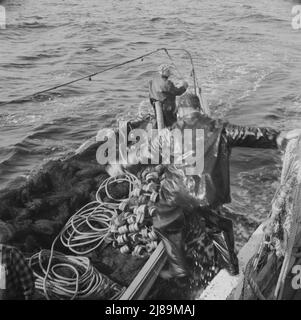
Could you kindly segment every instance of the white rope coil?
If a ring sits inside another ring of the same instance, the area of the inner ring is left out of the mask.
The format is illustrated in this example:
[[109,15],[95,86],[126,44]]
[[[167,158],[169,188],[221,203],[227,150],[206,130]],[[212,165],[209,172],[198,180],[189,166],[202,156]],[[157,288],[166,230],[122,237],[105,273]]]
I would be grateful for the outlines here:
[[[136,186],[139,185],[139,181],[137,177],[131,173],[127,172],[125,175],[121,176],[114,177],[110,177],[101,183],[96,193],[96,201],[106,206],[106,207],[113,208],[117,209],[120,205],[120,203],[130,199],[132,196],[133,191]],[[125,182],[129,184],[128,194],[126,198],[114,198],[109,189],[111,187],[121,183],[125,183]],[[105,196],[104,198],[102,195],[104,192]],[[109,200],[105,200],[105,197],[108,199]]]
[[35,286],[38,291],[43,292],[45,296],[48,300],[53,299],[89,299],[93,298],[104,299],[105,297],[115,299],[122,291],[122,287],[113,282],[106,276],[102,274],[95,268],[91,264],[89,259],[85,257],[72,256],[53,251],[43,250],[33,255],[30,259],[29,264],[33,271],[36,278]]
[[[113,241],[112,235],[116,234],[116,218],[118,221],[118,210],[120,205],[127,202],[132,196],[134,188],[136,188],[139,183],[139,179],[128,171],[125,175],[116,177],[110,177],[102,182],[96,194],[96,200],[87,204],[74,214],[65,225],[60,235],[60,239],[63,245],[76,254],[82,255],[90,253],[100,246],[105,241]],[[112,195],[109,188],[125,182],[128,183],[128,194],[126,198],[117,198]],[[102,199],[103,192],[108,200]]]
[[110,236],[111,230],[111,221],[118,215],[116,210],[105,207],[105,206],[95,201],[90,203],[89,203],[82,208],[73,215],[66,224],[61,233],[60,238],[62,244],[74,253],[81,255],[86,254],[94,250],[98,247]]

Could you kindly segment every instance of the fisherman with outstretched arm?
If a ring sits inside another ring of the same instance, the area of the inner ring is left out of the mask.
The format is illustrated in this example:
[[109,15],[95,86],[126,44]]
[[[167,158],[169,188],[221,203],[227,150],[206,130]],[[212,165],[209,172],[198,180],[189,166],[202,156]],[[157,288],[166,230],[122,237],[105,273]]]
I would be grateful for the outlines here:
[[[228,270],[233,274],[238,273],[238,262],[234,250],[234,238],[232,225],[223,213],[223,204],[231,202],[230,191],[230,157],[232,148],[239,147],[282,149],[288,139],[292,139],[301,135],[301,130],[295,130],[288,132],[280,132],[272,128],[264,127],[254,127],[235,125],[219,119],[213,119],[201,113],[201,106],[198,97],[190,93],[187,93],[180,97],[178,103],[178,119],[171,129],[178,129],[182,132],[186,129],[194,130],[199,129],[204,130],[204,168],[202,173],[192,176],[193,178],[195,187],[192,194],[200,201],[200,206],[199,210],[200,216],[205,216],[207,221],[214,224],[214,220],[218,223],[220,216],[227,227],[223,234],[225,249],[229,252],[225,252],[224,258],[228,263]],[[181,269],[177,266],[176,268],[171,268],[168,276],[172,277],[186,273],[184,265]],[[179,255],[183,255],[181,247],[178,247]],[[174,145],[183,142],[173,140]],[[179,230],[179,237],[181,237],[181,230]],[[165,140],[169,142],[170,138]],[[167,136],[169,131],[166,130]],[[173,256],[177,254],[174,252]]]

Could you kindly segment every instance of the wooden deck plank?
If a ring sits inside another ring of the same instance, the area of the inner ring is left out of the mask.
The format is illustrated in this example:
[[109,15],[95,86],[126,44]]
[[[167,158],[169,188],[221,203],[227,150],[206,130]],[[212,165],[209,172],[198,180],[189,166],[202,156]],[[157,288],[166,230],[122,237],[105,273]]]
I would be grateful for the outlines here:
[[119,300],[143,300],[146,296],[159,274],[166,261],[167,256],[166,255],[164,246],[162,240],[156,249],[152,254],[138,274],[126,290],[122,295]]

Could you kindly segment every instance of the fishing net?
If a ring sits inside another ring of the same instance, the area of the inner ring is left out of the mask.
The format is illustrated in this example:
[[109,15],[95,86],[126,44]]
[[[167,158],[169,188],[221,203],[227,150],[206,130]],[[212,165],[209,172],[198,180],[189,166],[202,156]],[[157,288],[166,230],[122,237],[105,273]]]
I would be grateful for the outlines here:
[[278,189],[272,202],[272,208],[271,213],[265,232],[266,237],[270,237],[270,246],[274,249],[277,256],[282,257],[284,256],[288,248],[288,241],[291,234],[294,233],[294,229],[297,225],[294,222],[294,205],[295,193],[294,191],[301,182],[300,141],[295,139],[288,143],[283,162],[283,167],[279,189]]
[[301,209],[300,205],[301,201],[301,138],[292,140],[287,144],[283,162],[283,166],[280,183],[279,187],[272,202],[272,207],[270,215],[265,224],[263,240],[258,251],[249,262],[246,268],[242,293],[240,298],[245,300],[256,299],[281,299],[288,294],[291,289],[291,284],[286,280],[294,263],[300,253],[300,227]]

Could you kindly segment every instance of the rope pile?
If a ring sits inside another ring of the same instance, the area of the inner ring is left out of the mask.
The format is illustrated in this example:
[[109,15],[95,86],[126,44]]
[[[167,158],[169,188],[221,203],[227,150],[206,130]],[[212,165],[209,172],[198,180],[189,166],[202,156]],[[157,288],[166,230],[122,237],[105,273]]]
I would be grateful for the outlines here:
[[[110,298],[114,299],[122,292],[122,288],[92,266],[89,259],[85,257],[80,257],[65,255],[58,252],[46,250],[42,250],[30,258],[29,264],[36,278],[35,286],[38,291],[43,292],[47,299],[86,299],[97,298],[99,299]],[[49,290],[52,294],[48,294]]]
[[[138,179],[133,175],[128,173],[123,176],[115,177],[111,177],[102,182],[96,193],[96,201],[93,201],[87,204],[74,214],[69,220],[61,232],[60,239],[63,245],[75,254],[82,255],[92,252],[105,242],[111,244],[114,240],[114,233],[116,233],[114,222],[120,213],[119,207],[121,203],[128,200],[132,196],[134,185],[139,183]],[[122,188],[116,193],[116,189],[121,185]],[[122,193],[122,197],[118,199],[118,193]]]
[[[104,298],[104,295],[114,298],[121,293],[122,288],[98,271],[90,264],[90,260],[86,257],[68,256],[54,251],[54,247],[59,238],[64,246],[77,255],[82,255],[90,253],[100,246],[104,241],[109,242],[113,241],[114,230],[112,230],[112,221],[117,217],[119,212],[117,208],[122,201],[130,199],[134,186],[139,181],[134,175],[127,173],[124,177],[109,178],[101,184],[96,194],[96,200],[87,204],[78,211],[71,217],[53,243],[50,251],[43,250],[31,257],[30,262],[31,267],[35,270],[36,282],[36,289],[44,294],[47,299],[76,299],[90,298],[94,296]],[[121,198],[113,197],[111,189],[122,183],[126,183],[127,196]],[[70,276],[60,274],[63,268],[69,270]],[[105,194],[105,197],[100,196],[103,190]],[[47,268],[43,265],[48,261]],[[50,290],[51,295],[47,294]]]
[[86,205],[73,215],[69,220],[62,231],[60,237],[62,244],[75,254],[82,255],[90,253],[101,245],[105,241],[109,241],[109,239],[111,228],[111,222],[113,218],[117,216],[117,211],[106,207],[95,201]]
[[[96,193],[96,201],[104,206],[108,208],[117,209],[121,203],[128,200],[132,197],[134,188],[140,185],[138,178],[134,175],[129,172],[127,172],[124,176],[110,177],[102,182],[98,189]],[[118,190],[116,195],[116,189],[118,189],[118,185],[122,185],[126,187],[121,189],[123,190]]]
[[72,216],[67,223],[61,233],[60,238],[63,245],[75,253],[81,255],[90,253],[104,243],[110,243],[114,248],[118,248],[122,254],[131,254],[138,257],[144,257],[148,256],[155,250],[158,245],[158,237],[152,226],[152,218],[156,211],[156,204],[159,200],[160,182],[163,176],[164,166],[159,165],[154,168],[148,167],[142,171],[139,179],[134,175],[128,172],[124,176],[110,177],[101,183],[96,193],[96,201],[87,204]]
[[36,287],[38,291],[42,292],[47,299],[79,299],[108,296],[115,297],[121,293],[122,288],[94,268],[87,257],[66,255],[54,251],[55,244],[59,239],[64,246],[77,255],[84,255],[93,251],[105,242],[110,243],[122,253],[127,254],[131,252],[134,256],[143,257],[148,256],[154,251],[158,244],[156,234],[152,227],[152,215],[156,212],[154,204],[159,200],[159,190],[160,184],[159,177],[163,170],[163,166],[157,166],[153,172],[148,168],[142,172],[141,181],[135,176],[128,172],[124,176],[110,177],[101,183],[96,193],[96,200],[87,204],[79,210],[71,217],[53,243],[50,251],[43,250],[31,257],[30,264],[36,277]]

